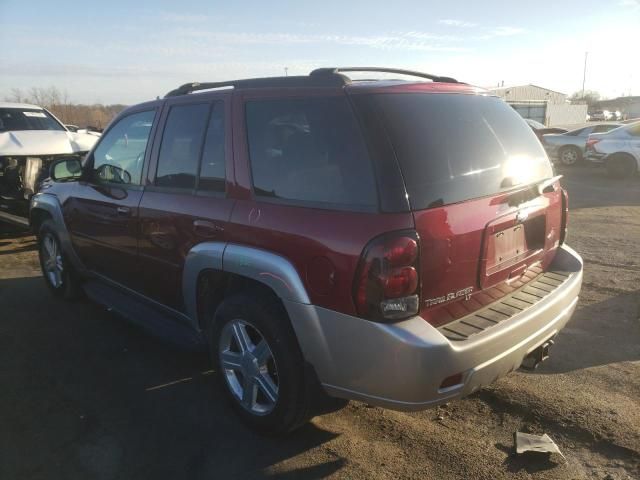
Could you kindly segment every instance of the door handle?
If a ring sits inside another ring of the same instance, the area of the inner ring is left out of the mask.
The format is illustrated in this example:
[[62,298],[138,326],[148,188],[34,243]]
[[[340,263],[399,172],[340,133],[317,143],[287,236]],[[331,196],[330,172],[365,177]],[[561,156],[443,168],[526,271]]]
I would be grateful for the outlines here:
[[195,220],[193,223],[193,229],[195,234],[202,237],[211,238],[216,236],[224,231],[224,228],[211,222],[203,220]]
[[130,213],[130,208],[122,206],[118,206],[120,207],[117,207],[117,211],[118,215],[124,216],[128,216]]

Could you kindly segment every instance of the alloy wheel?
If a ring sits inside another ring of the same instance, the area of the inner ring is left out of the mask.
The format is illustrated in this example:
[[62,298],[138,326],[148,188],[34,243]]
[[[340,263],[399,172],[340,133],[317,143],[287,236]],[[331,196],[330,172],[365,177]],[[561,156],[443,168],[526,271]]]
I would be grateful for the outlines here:
[[46,233],[43,237],[41,243],[41,254],[43,269],[48,282],[55,288],[61,287],[63,283],[63,276],[64,270],[62,252],[58,241],[54,235],[50,233]]
[[279,383],[277,368],[273,354],[265,338],[256,327],[241,319],[236,319],[227,323],[223,328],[218,347],[218,352],[220,369],[235,400],[245,409],[254,415],[267,415],[274,409],[278,399]]
[[561,159],[563,164],[566,165],[574,165],[578,160],[578,153],[575,149],[571,148],[567,149],[565,149],[562,153]]

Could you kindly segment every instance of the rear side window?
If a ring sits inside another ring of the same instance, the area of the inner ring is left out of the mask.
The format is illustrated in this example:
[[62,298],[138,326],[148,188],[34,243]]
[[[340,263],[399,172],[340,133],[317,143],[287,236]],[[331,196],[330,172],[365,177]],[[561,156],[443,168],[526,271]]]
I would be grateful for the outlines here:
[[587,136],[590,132],[591,134],[591,128],[589,127],[585,127],[587,128],[583,128],[571,131],[566,133],[566,135],[571,136]]
[[316,97],[304,99],[276,99],[249,101],[246,105],[246,114],[250,159],[254,190],[256,197],[322,204],[326,207],[375,207],[377,203],[376,188],[372,169],[362,137],[347,99],[343,96],[333,97]]
[[209,113],[209,104],[172,105],[166,121],[159,154],[158,166],[155,185],[162,187],[189,189],[194,189],[196,184],[196,177],[198,172],[200,152],[207,122],[207,117]]
[[477,95],[402,93],[395,94],[353,95],[356,102],[371,102],[384,124],[400,165],[412,209],[423,209],[494,194],[520,185],[533,183],[552,176],[551,166],[542,146],[525,121],[501,99]]
[[602,124],[604,125],[599,125],[595,127],[594,126],[593,133],[609,132],[607,131],[609,131],[619,127],[621,125],[611,124]]
[[640,137],[640,123],[636,123],[638,124],[634,124],[628,129],[628,133],[633,136],[638,137]]

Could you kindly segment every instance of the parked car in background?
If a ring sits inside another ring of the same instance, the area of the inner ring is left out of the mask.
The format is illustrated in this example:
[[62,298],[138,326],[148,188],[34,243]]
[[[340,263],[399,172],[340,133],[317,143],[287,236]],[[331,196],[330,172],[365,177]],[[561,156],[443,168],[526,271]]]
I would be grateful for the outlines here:
[[594,133],[589,136],[586,143],[586,159],[595,164],[603,164],[606,168],[610,176],[621,178],[636,175],[640,168],[640,122],[635,122],[610,131],[606,133]]
[[[400,410],[422,410],[465,396],[522,366],[533,369],[548,356],[548,348],[574,312],[582,282],[582,260],[565,242],[569,201],[542,146],[522,119],[504,100],[451,78],[401,70],[369,68],[321,68],[306,75],[183,85],[160,99],[128,108],[113,121],[84,161],[62,159],[52,166],[52,180],[32,199],[30,220],[38,239],[41,267],[48,286],[55,296],[70,298],[82,287],[90,297],[156,333],[208,345],[220,390],[246,423],[259,430],[282,434],[303,424],[312,412],[313,399],[323,394]],[[352,81],[347,74],[352,70],[413,75],[413,81]]]
[[607,123],[588,126],[560,134],[544,134],[542,137],[542,143],[550,158],[554,161],[558,161],[563,165],[568,166],[572,166],[582,161],[585,153],[587,137],[592,133],[600,133],[610,131],[623,125],[620,123]]
[[617,120],[614,117],[614,113],[607,110],[592,110],[588,114],[589,121],[606,121]]
[[563,133],[567,132],[567,129],[560,128],[554,127],[547,127],[541,123],[537,121],[530,119],[525,119],[525,122],[528,124],[540,141],[542,141],[542,136],[546,134],[554,134]]
[[98,139],[97,135],[70,131],[56,118],[49,112],[41,107],[35,105],[11,103],[0,103],[0,205],[26,211],[30,197],[38,190],[38,185],[48,174],[49,165],[55,160],[64,157],[80,158],[88,152]]

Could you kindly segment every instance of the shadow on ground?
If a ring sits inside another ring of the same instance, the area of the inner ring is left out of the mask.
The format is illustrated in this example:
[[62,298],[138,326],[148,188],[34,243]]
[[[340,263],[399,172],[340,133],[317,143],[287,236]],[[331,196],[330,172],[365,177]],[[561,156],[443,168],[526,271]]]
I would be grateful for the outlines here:
[[564,373],[576,370],[615,363],[640,360],[640,290],[633,292],[623,293],[604,301],[588,305],[579,306],[569,323],[559,334],[551,352],[552,361],[543,363],[536,372],[545,374],[554,373]]
[[267,438],[254,433],[243,426],[215,389],[205,353],[179,351],[144,334],[121,319],[88,302],[70,303],[52,299],[41,277],[0,280],[0,412],[2,427],[0,431],[0,478],[83,478],[102,479],[117,478],[266,478],[272,465],[279,464],[279,478],[318,478],[332,474],[344,465],[345,458],[325,455],[320,463],[288,469],[287,461],[332,439],[337,434],[308,425],[287,438]]
[[569,206],[570,210],[594,207],[631,206],[640,206],[640,174],[629,178],[617,179],[608,177],[605,169],[601,167],[579,166],[571,168],[559,168],[557,172],[565,177],[560,181],[569,194]]

